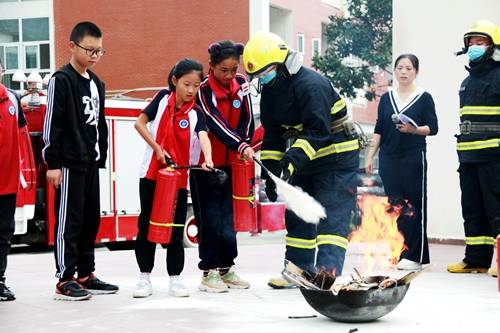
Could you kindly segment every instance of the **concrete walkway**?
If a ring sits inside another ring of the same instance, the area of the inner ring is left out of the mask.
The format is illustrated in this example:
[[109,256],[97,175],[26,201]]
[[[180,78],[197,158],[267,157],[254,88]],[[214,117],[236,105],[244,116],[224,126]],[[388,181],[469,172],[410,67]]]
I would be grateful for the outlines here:
[[[446,272],[446,263],[462,259],[463,250],[462,246],[431,245],[432,266],[412,283],[405,298],[394,311],[372,323],[356,324],[338,323],[320,315],[307,304],[298,290],[271,290],[266,284],[269,277],[278,275],[282,264],[284,248],[281,234],[265,234],[259,237],[241,236],[237,264],[238,273],[253,284],[250,290],[233,290],[225,294],[210,294],[199,292],[197,288],[201,275],[197,268],[197,249],[186,249],[186,266],[182,277],[185,284],[192,292],[191,297],[182,299],[173,298],[167,294],[168,280],[165,267],[165,250],[158,248],[155,269],[152,275],[154,295],[146,299],[133,299],[131,295],[138,278],[138,270],[133,251],[110,252],[102,247],[96,251],[97,270],[96,274],[104,280],[118,284],[122,290],[116,295],[94,296],[92,300],[81,302],[64,302],[52,300],[55,285],[53,256],[51,252],[39,253],[17,253],[10,255],[7,273],[8,283],[16,292],[17,301],[0,303],[0,333],[23,332],[139,332],[143,333],[164,332],[215,332],[219,333],[240,332],[311,332],[346,333],[354,329],[365,332],[500,332],[500,293],[497,289],[497,280],[484,274],[453,275]],[[344,273],[351,273],[354,255],[348,255]],[[318,315],[314,318],[289,320],[289,316],[304,316]]]

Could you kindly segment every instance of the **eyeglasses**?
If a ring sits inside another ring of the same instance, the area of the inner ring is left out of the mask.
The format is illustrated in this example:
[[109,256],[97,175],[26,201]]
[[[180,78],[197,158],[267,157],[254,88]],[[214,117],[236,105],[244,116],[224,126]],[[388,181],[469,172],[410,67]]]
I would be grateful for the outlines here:
[[92,49],[86,48],[82,46],[75,42],[74,43],[75,45],[80,48],[84,50],[85,50],[87,56],[91,57],[95,55],[96,55],[99,57],[105,54],[106,52],[106,50],[102,48],[94,49]]

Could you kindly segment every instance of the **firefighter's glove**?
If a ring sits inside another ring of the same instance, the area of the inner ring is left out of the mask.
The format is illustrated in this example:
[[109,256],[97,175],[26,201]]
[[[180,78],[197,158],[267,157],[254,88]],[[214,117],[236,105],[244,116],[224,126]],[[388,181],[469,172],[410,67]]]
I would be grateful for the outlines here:
[[278,194],[277,193],[276,189],[276,185],[274,181],[272,180],[270,176],[267,176],[266,180],[265,181],[265,192],[268,198],[271,202],[273,202],[277,201]]
[[288,182],[290,178],[294,171],[294,168],[292,163],[287,159],[285,158],[280,161],[280,165],[281,169],[280,178],[286,182]]

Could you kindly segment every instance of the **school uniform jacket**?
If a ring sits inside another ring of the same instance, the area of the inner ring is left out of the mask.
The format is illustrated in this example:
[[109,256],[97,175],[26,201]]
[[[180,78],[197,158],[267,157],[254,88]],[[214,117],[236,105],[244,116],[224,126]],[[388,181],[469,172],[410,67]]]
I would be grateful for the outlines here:
[[212,146],[212,157],[215,166],[221,166],[230,165],[233,160],[243,153],[244,149],[248,147],[252,139],[254,130],[254,123],[249,84],[244,76],[239,74],[231,81],[229,89],[224,88],[210,73],[202,83],[199,90],[197,102],[205,114],[210,139]]

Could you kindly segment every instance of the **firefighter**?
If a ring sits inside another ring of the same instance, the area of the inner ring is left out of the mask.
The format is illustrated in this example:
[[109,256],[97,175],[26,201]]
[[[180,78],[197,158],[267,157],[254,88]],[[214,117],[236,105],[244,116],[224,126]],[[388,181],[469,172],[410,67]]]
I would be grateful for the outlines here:
[[[10,240],[14,233],[15,229],[15,225],[16,195],[19,189],[20,169],[20,152],[19,148],[21,128],[27,125],[21,108],[20,99],[18,95],[8,89],[0,83],[0,158],[3,161],[10,161],[7,163],[4,162],[0,164],[0,205],[0,301],[8,301],[15,300],[15,295],[11,289],[5,284],[5,273],[7,265],[7,256],[10,250]],[[0,82],[3,75],[3,68],[0,61]]]
[[[449,272],[454,273],[487,272],[492,260],[494,250],[495,238],[500,232],[500,51],[500,28],[491,22],[484,20],[479,20],[464,34],[464,49],[457,54],[467,54],[470,66],[466,68],[469,74],[462,83],[459,90],[460,102],[460,133],[457,137],[457,149],[460,165],[458,170],[460,178],[462,212],[464,223],[466,245],[464,258],[462,262],[449,264],[447,268]],[[495,277],[498,273],[493,266],[489,273]]]
[[[246,45],[243,56],[245,71],[252,77],[257,78],[261,89],[261,121],[265,131],[262,145],[261,160],[272,172],[293,185],[300,187],[321,203],[327,211],[327,217],[317,225],[307,224],[290,211],[286,212],[286,226],[287,230],[285,258],[305,270],[312,273],[322,269],[339,276],[342,272],[348,241],[347,237],[350,231],[350,221],[355,207],[357,187],[357,175],[359,146],[358,137],[348,120],[346,104],[339,96],[328,79],[313,71],[302,66],[302,57],[300,53],[290,49],[280,37],[272,33],[260,32],[252,36]],[[271,201],[276,201],[277,197],[275,185],[265,173],[261,176],[266,179],[266,193]],[[283,278],[269,280],[269,285],[274,288],[291,287]]]
[[208,50],[210,70],[206,79],[202,82],[198,95],[197,101],[206,115],[206,120],[213,152],[213,160],[215,167],[224,170],[228,175],[225,180],[221,180],[218,175],[195,170],[191,173],[190,184],[192,195],[195,218],[199,228],[199,253],[200,261],[198,266],[204,273],[199,287],[201,291],[217,293],[227,292],[228,288],[239,289],[248,289],[251,285],[236,273],[234,267],[234,261],[238,254],[236,235],[233,224],[231,164],[234,160],[243,156],[246,160],[251,160],[255,154],[250,144],[254,129],[254,124],[249,85],[245,77],[237,72],[244,45],[228,40],[211,43]]

